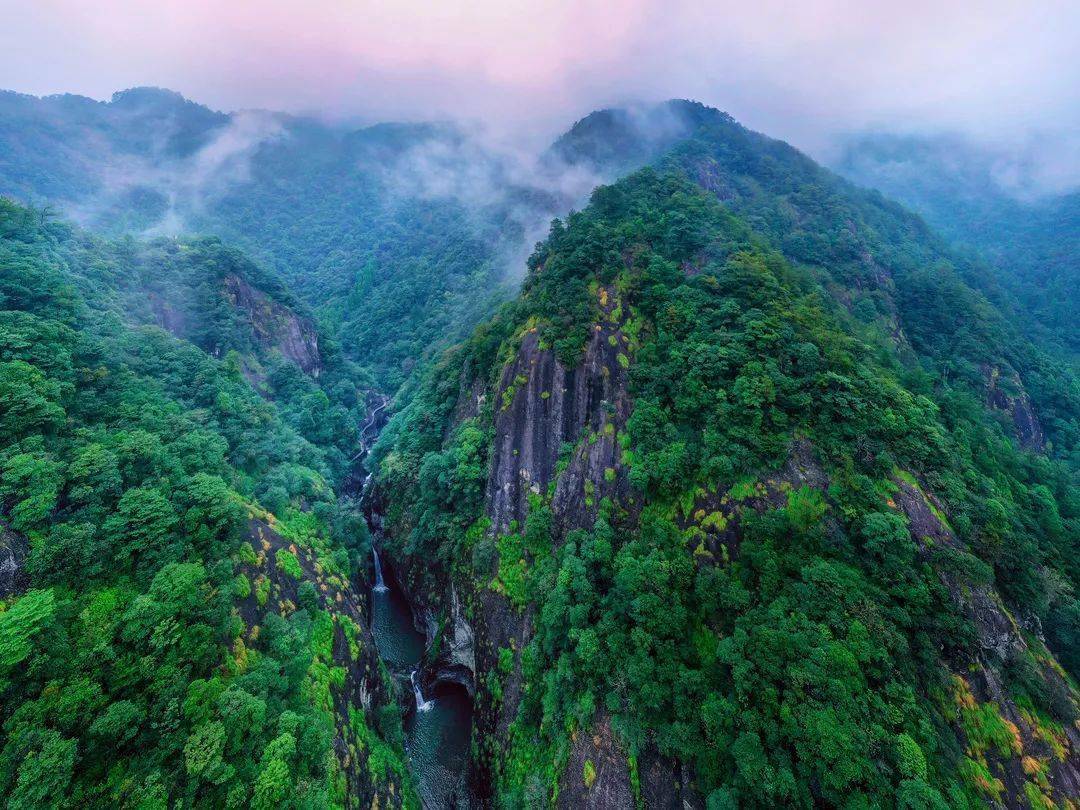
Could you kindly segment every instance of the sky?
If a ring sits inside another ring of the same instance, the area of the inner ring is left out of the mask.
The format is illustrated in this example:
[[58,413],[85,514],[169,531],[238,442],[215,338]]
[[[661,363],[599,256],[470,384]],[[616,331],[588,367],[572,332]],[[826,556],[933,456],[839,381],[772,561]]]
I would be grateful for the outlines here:
[[469,117],[547,138],[592,109],[629,102],[688,96],[725,110],[748,125],[813,151],[834,133],[872,128],[911,131],[954,129],[986,139],[1020,138],[1033,131],[1067,133],[1080,129],[1080,8],[1078,0],[802,0],[755,0],[696,2],[685,0],[475,0],[465,3],[406,0],[152,0],[0,0],[0,87],[40,95],[67,91],[104,99],[116,90],[143,84],[167,87],[220,110],[263,108],[370,120]]

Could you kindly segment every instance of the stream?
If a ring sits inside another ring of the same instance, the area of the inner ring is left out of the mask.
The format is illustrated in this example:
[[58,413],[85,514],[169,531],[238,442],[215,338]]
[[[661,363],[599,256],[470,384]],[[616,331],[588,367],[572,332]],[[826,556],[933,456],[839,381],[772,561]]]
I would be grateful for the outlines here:
[[455,795],[468,761],[472,719],[472,702],[466,690],[457,684],[438,683],[424,695],[417,672],[425,653],[425,635],[416,629],[410,604],[398,583],[393,569],[379,558],[373,533],[372,551],[375,580],[371,590],[372,631],[380,655],[401,687],[401,694],[411,702],[404,720],[406,752],[424,807],[428,810],[468,806],[465,797]]

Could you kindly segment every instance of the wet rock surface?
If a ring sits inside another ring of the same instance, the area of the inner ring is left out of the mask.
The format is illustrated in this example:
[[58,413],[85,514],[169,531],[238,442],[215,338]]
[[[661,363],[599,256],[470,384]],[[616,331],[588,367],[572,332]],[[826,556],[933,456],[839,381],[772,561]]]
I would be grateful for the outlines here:
[[1045,447],[1045,436],[1040,422],[1029,397],[1017,372],[1009,368],[1001,368],[997,366],[984,366],[982,370],[986,385],[986,403],[992,408],[1005,414],[1011,422],[1014,435],[1023,448],[1041,452]]
[[426,636],[429,641],[439,637],[439,648],[436,659],[425,666],[424,679],[426,684],[455,683],[466,689],[470,696],[475,695],[475,676],[476,664],[473,629],[466,617],[455,586],[451,585],[449,604],[446,614],[446,624],[440,628],[439,618],[430,610],[425,611],[425,624]]
[[[558,478],[552,506],[563,528],[591,525],[601,498],[627,491],[625,472],[619,468],[618,432],[624,429],[631,405],[627,387],[627,372],[630,360],[613,293],[601,290],[601,317],[594,326],[579,366],[566,368],[551,349],[542,346],[536,329],[525,333],[516,359],[503,370],[497,394],[494,445],[487,491],[487,511],[494,533],[506,533],[513,522],[522,523],[527,513],[529,494],[546,493],[549,485]],[[567,469],[556,475],[564,448],[570,449]]]
[[0,523],[0,600],[21,593],[29,586],[29,578],[25,570],[25,563],[29,550],[29,544],[26,538]]
[[641,784],[642,801],[648,810],[704,810],[705,805],[704,797],[693,787],[690,767],[663,757],[653,749],[647,749],[639,759],[639,773]]

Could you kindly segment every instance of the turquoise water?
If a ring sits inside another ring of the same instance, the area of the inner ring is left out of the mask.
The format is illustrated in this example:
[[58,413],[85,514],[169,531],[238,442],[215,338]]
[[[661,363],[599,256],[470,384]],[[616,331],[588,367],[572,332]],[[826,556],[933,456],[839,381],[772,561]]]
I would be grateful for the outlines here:
[[383,589],[375,588],[371,589],[372,611],[372,630],[380,655],[391,671],[397,674],[407,674],[418,665],[423,656],[426,638],[414,627],[410,605],[391,574],[388,578]]
[[472,716],[472,703],[465,689],[455,684],[441,684],[425,697],[431,706],[430,710],[410,712],[405,721],[406,747],[412,769],[417,778],[419,791],[425,808],[450,808],[467,805],[467,796],[455,794],[468,761]]
[[372,587],[372,630],[379,653],[401,686],[402,699],[409,705],[404,724],[407,754],[425,809],[432,810],[467,806],[466,797],[455,795],[468,761],[472,718],[472,702],[466,690],[455,684],[441,684],[422,696],[424,710],[417,711],[414,687],[409,674],[419,666],[425,650],[425,637],[414,626],[410,606],[390,567],[384,564],[382,568],[383,587]]

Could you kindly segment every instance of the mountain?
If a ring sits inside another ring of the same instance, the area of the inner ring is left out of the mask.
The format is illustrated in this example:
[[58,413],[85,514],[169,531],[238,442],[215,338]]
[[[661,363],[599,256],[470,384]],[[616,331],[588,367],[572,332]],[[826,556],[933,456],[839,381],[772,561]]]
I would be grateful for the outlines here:
[[78,203],[92,196],[114,192],[122,195],[127,189],[114,189],[112,184],[125,181],[124,170],[138,167],[138,161],[184,160],[209,144],[228,125],[228,117],[186,100],[175,92],[150,88],[138,88],[116,93],[110,103],[100,103],[84,97],[68,95],[39,98],[6,91],[0,93],[0,141],[3,145],[0,169],[3,179],[3,193],[34,202]]
[[834,162],[837,171],[859,184],[876,189],[910,207],[950,239],[983,255],[992,265],[1001,290],[1000,305],[1018,302],[1023,320],[1032,329],[1061,343],[1075,358],[1078,349],[1074,315],[1080,305],[1077,293],[1080,271],[1080,192],[1059,190],[1058,167],[1041,165],[1030,156],[980,146],[954,136],[920,137],[876,133],[845,139]]
[[87,227],[110,235],[195,233],[220,237],[281,278],[340,339],[348,358],[365,366],[391,394],[407,378],[418,359],[458,338],[512,294],[515,276],[510,269],[521,262],[550,219],[592,188],[587,177],[568,183],[554,163],[529,175],[516,154],[492,147],[482,136],[448,124],[381,124],[355,129],[268,112],[217,113],[169,91],[143,88],[116,93],[109,103],[71,96],[38,98],[7,93],[0,96],[0,194],[40,206],[48,204]]
[[[240,254],[207,240],[107,241],[0,200],[0,691],[3,695],[0,791],[6,806],[158,806],[173,800],[196,806],[320,806],[409,800],[414,789],[404,764],[400,713],[375,651],[366,604],[352,584],[352,569],[370,550],[362,520],[347,498],[349,466],[335,443],[346,435],[350,452],[367,406],[341,361],[314,344],[284,292],[266,283]],[[258,391],[249,380],[252,368],[267,370]]]
[[168,91],[138,88],[102,101],[0,95],[0,184],[0,220],[0,797],[14,807],[56,804],[296,807],[1040,807],[1080,805],[1080,554],[1080,392],[1068,321],[1034,325],[1038,285],[1008,255],[958,243],[918,214],[704,105],[684,100],[592,112],[533,161],[456,124],[385,123],[358,128],[266,112],[216,113]]
[[887,806],[954,807],[1067,805],[1080,797],[1080,737],[1077,732],[1077,424],[1080,407],[1076,377],[978,292],[989,268],[953,250],[917,216],[832,174],[789,146],[749,131],[724,114],[687,102],[666,107],[694,124],[668,142],[641,136],[634,115],[602,111],[577,124],[557,148],[598,164],[629,164],[647,154],[654,165],[595,191],[588,208],[557,222],[533,256],[521,295],[428,370],[416,394],[391,420],[373,452],[378,474],[380,542],[432,636],[420,678],[427,686],[462,682],[475,695],[474,750],[468,778],[477,801],[501,806]]

